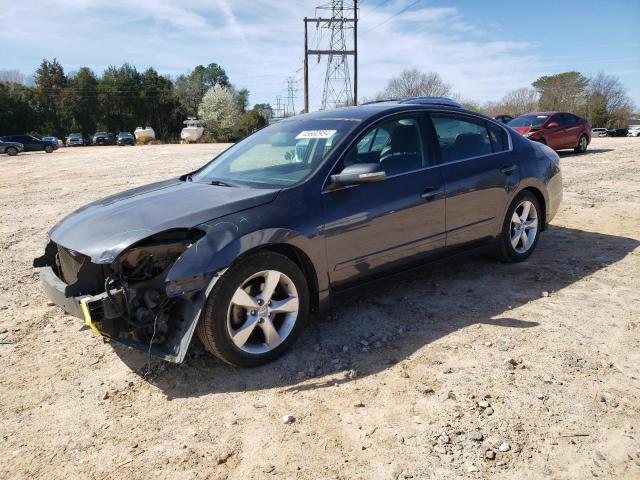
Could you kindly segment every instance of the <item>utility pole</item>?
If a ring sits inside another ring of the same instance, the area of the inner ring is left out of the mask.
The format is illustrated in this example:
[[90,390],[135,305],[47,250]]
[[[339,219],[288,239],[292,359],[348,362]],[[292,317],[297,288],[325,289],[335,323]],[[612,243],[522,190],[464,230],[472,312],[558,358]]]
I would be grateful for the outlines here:
[[353,37],[354,49],[354,83],[353,87],[354,89],[353,104],[356,105],[358,104],[358,54],[357,30],[358,18],[358,8],[357,4],[358,0],[354,0],[354,20],[353,27],[354,33]]
[[309,94],[308,61],[308,22],[309,20],[306,16],[304,19],[304,49],[305,53],[304,55],[303,78],[304,100],[304,113],[309,113]]
[[[319,63],[321,56],[328,56],[323,93],[322,110],[331,106],[351,104],[357,105],[357,83],[358,79],[357,68],[357,24],[358,20],[357,5],[357,0],[353,0],[353,6],[349,5],[343,0],[332,0],[327,4],[320,6],[315,10],[331,10],[331,18],[304,18],[305,28],[304,84],[304,111],[309,112],[309,55],[317,55]],[[330,39],[328,48],[309,49],[308,42],[308,23],[315,23],[317,30],[322,28],[330,31]],[[352,92],[348,56],[354,56],[354,83]],[[353,49],[348,49],[345,31],[353,29]],[[345,16],[346,11],[354,11],[353,17]]]

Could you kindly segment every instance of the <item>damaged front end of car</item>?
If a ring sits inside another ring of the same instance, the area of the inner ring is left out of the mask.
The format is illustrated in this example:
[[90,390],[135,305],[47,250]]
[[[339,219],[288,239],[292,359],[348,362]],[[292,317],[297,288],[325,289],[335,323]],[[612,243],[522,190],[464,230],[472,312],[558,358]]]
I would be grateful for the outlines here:
[[34,266],[40,268],[45,291],[49,298],[69,313],[83,319],[92,330],[106,340],[117,342],[172,362],[180,363],[184,358],[209,292],[221,272],[205,272],[184,276],[171,275],[172,269],[188,249],[193,248],[206,233],[200,228],[169,230],[144,239],[124,250],[110,263],[94,263],[90,257],[49,240],[44,255],[34,261]]

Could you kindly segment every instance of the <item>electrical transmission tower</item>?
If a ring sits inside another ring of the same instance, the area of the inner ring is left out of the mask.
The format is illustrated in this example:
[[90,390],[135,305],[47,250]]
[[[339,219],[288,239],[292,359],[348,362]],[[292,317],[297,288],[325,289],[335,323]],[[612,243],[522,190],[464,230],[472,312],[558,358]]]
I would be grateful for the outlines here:
[[[309,112],[308,59],[309,55],[318,55],[318,62],[321,56],[328,56],[327,62],[321,109],[346,105],[357,104],[357,31],[358,13],[357,0],[353,0],[353,3],[343,0],[331,0],[330,2],[316,8],[321,13],[325,11],[330,12],[330,18],[305,18],[305,50],[304,73],[305,101],[305,112]],[[328,32],[329,40],[328,48],[322,49],[318,46],[313,50],[308,49],[308,23],[316,23],[316,29]],[[351,81],[349,61],[349,56],[353,56],[353,91]],[[348,30],[353,30],[352,49],[348,49]]]
[[287,84],[287,102],[284,115],[285,117],[292,116],[296,115],[296,110],[295,103],[297,92],[297,80],[292,76],[286,78]]
[[276,118],[281,118],[283,117],[282,110],[283,112],[282,105],[282,100],[280,96],[276,96],[276,104],[274,109],[275,117]]

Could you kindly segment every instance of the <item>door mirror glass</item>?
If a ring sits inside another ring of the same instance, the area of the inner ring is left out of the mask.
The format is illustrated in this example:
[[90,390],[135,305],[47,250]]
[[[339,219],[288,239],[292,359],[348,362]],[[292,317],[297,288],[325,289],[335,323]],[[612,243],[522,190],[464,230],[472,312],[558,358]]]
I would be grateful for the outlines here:
[[370,183],[381,181],[385,179],[386,175],[380,163],[361,163],[359,164],[354,164],[346,167],[338,174],[331,176],[331,185],[333,188],[337,187]]

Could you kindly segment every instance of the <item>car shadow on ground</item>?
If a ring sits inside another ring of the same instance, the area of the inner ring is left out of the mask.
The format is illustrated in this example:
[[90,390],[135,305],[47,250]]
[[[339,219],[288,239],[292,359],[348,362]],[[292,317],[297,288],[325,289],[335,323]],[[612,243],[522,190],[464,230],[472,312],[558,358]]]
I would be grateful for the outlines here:
[[458,330],[480,324],[497,326],[503,331],[498,337],[508,335],[511,329],[536,328],[538,322],[508,317],[510,311],[531,301],[540,299],[543,291],[552,294],[622,259],[640,245],[635,239],[567,228],[551,226],[543,235],[536,251],[525,263],[504,264],[485,255],[473,258],[442,261],[402,275],[379,281],[337,306],[328,314],[308,326],[290,352],[271,364],[252,369],[235,368],[222,363],[207,353],[194,341],[187,361],[180,365],[154,361],[149,371],[146,355],[117,347],[116,352],[128,366],[157,386],[170,398],[192,397],[216,393],[281,388],[300,390],[321,388],[353,380],[349,370],[355,370],[358,378],[380,372],[404,360],[423,347]]
[[614,150],[615,149],[603,148],[597,149],[588,149],[584,152],[580,153],[569,150],[565,150],[557,151],[558,155],[562,158],[568,157],[572,157],[576,156],[576,157],[594,154],[606,153]]

